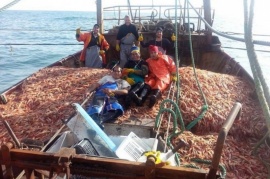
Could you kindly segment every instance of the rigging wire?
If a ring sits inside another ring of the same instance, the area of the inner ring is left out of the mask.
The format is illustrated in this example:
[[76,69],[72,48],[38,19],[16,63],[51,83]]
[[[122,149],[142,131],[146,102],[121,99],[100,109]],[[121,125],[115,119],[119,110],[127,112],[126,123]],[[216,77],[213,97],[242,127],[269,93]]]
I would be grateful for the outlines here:
[[[232,49],[237,50],[243,50],[247,51],[247,49],[245,48],[234,47],[230,47],[222,46],[222,48]],[[254,50],[258,52],[263,52],[270,53],[270,51],[268,50]]]
[[1,12],[11,7],[20,1],[21,0],[15,0],[6,5],[0,8],[0,12]]
[[[196,13],[202,20],[209,29],[210,29],[215,33],[226,38],[238,41],[245,42],[245,39],[244,38],[240,38],[232,36],[230,36],[221,32],[217,31],[210,26],[207,22],[197,11],[189,1],[188,2],[189,4]],[[261,45],[270,46],[270,42],[267,41],[253,40],[253,44]]]
[[[220,32],[222,33],[230,35],[244,35],[244,33],[234,32]],[[269,34],[251,34],[254,36],[268,36],[266,37],[270,36]]]
[[4,44],[0,44],[1,45],[84,45],[82,44],[68,43],[61,43],[63,44],[59,43],[61,44],[51,43],[28,43],[30,44],[24,43],[8,43]]
[[[44,31],[48,31],[51,32],[49,31],[55,32],[53,31],[62,32],[70,32],[70,31],[74,32],[74,29],[70,30],[66,30],[65,28],[65,30],[49,29],[50,30],[46,29],[16,29],[2,28],[4,29],[0,29],[0,31],[35,31],[39,32],[42,31],[40,32]],[[81,28],[81,31],[89,31],[87,30],[82,30]]]

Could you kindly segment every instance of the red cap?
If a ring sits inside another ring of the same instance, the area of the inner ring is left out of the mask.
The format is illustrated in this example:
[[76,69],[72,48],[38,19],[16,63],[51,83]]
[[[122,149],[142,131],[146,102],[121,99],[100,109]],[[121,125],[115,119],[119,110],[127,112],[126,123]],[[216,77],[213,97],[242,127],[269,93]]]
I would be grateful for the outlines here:
[[149,47],[149,51],[152,52],[157,52],[158,54],[158,50],[159,51],[157,46],[151,45]]

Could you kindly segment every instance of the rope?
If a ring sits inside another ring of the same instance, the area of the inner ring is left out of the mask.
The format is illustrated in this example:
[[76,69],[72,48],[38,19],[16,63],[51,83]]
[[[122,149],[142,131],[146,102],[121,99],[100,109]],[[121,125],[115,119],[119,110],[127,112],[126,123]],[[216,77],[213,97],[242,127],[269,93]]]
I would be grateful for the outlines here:
[[[260,103],[262,107],[264,115],[266,119],[266,123],[268,128],[268,132],[266,134],[255,146],[253,150],[253,154],[257,155],[257,150],[262,143],[270,136],[270,117],[269,104],[270,106],[269,97],[269,91],[266,84],[266,87],[265,84],[265,80],[262,73],[256,54],[254,50],[254,46],[252,42],[252,28],[254,12],[254,0],[250,0],[250,11],[248,15],[248,4],[247,0],[243,0],[244,8],[244,24],[245,36],[246,42],[247,52],[249,59],[252,72],[254,77],[255,87],[259,100]],[[268,178],[270,178],[270,165],[264,159],[260,159],[264,165],[265,165],[268,170]]]
[[253,10],[254,2],[253,0],[249,3],[251,3],[250,8],[250,13],[248,17],[248,6],[246,1],[244,1],[244,5],[245,11],[244,9],[244,14],[245,24],[244,22],[245,30],[245,37],[246,41],[247,53],[249,58],[250,64],[254,79],[255,84],[255,88],[261,105],[263,110],[264,115],[266,118],[266,122],[268,129],[269,132],[270,130],[270,112],[269,108],[270,104],[270,99],[269,90],[268,88],[258,61],[256,54],[254,50],[254,46],[252,42],[252,29],[253,17],[254,13]]
[[[206,164],[211,165],[212,161],[203,159],[195,158],[191,159],[192,162],[194,162],[202,164]],[[224,165],[219,164],[219,168],[221,173],[220,177],[223,179],[227,178],[226,177],[226,173],[227,175],[226,169]]]
[[1,12],[9,8],[10,7],[11,7],[20,1],[21,0],[15,0],[6,5],[1,8],[0,7],[0,12]]
[[[221,32],[217,31],[210,26],[207,22],[197,11],[192,5],[190,2],[188,2],[189,4],[200,18],[205,24],[205,25],[215,33],[226,38],[238,41],[245,42],[245,39],[231,36],[225,34]],[[252,40],[253,44],[263,45],[268,46],[270,46],[270,42],[266,41],[253,40],[253,42]]]
[[[169,114],[169,119],[172,115],[173,119],[173,131],[171,135],[167,136],[167,138],[166,140],[168,147],[169,145],[172,150],[174,148],[172,144],[171,143],[171,138],[182,133],[185,129],[185,128],[182,116],[180,110],[178,106],[174,101],[170,99],[167,99],[161,102],[158,114],[156,117],[155,124],[155,129],[157,128],[159,129],[161,124],[160,119],[161,119],[161,115],[165,112],[168,112]],[[178,52],[177,41],[175,41],[175,53],[176,69],[177,83],[176,81],[177,86],[177,90],[176,101],[179,101],[180,92],[179,88],[179,70],[178,72],[179,67]],[[179,154],[176,154],[175,157],[176,162],[179,167],[180,164],[180,158]],[[174,111],[173,109],[165,108],[164,107],[167,102],[171,103],[170,107],[172,108],[173,105]],[[175,0],[175,17],[177,17],[177,0]],[[181,132],[178,132],[177,129],[178,126],[177,119],[179,119],[180,126],[181,130]],[[176,39],[178,39],[177,27],[176,25],[175,30]],[[177,24],[177,19],[175,19],[175,24]],[[171,85],[173,84],[172,82]],[[176,110],[176,114],[175,112]]]
[[[192,45],[191,32],[192,31],[188,30],[189,34],[189,39],[190,51],[192,62],[193,69],[194,75],[196,82],[197,85],[202,96],[204,104],[202,107],[200,115],[192,121],[190,122],[186,128],[188,129],[186,130],[189,130],[197,124],[204,116],[208,109],[208,106],[206,98],[201,88],[197,75],[195,67],[195,63],[194,58]],[[188,21],[188,28],[190,25],[190,20],[189,11],[189,7],[187,11]]]
[[[176,85],[177,83],[177,90],[176,99],[177,103],[179,101],[180,93],[180,82],[179,73],[178,68],[179,70],[180,57],[178,60],[178,41],[176,40],[174,46],[175,46],[175,53],[176,69],[177,69],[176,72],[177,80]],[[176,37],[177,40],[178,38],[177,19],[178,18],[175,18],[175,33],[174,33]],[[175,17],[177,17],[177,0],[175,0]]]

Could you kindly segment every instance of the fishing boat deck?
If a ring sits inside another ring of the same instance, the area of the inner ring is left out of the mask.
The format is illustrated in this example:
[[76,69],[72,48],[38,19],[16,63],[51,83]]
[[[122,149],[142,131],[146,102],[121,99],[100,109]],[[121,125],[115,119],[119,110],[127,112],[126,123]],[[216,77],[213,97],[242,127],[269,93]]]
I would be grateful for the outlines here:
[[[104,176],[115,178],[205,178],[218,178],[223,171],[217,172],[219,161],[227,168],[227,178],[266,178],[267,170],[262,164],[260,158],[268,159],[270,155],[268,145],[260,146],[258,157],[252,155],[254,141],[259,141],[267,131],[264,118],[257,97],[254,93],[254,86],[252,78],[237,62],[222,50],[218,37],[212,36],[211,32],[201,28],[201,20],[195,16],[197,29],[188,27],[184,13],[178,17],[170,16],[169,12],[173,7],[164,7],[167,14],[165,20],[158,17],[161,13],[151,6],[145,8],[153,9],[154,14],[146,16],[136,16],[135,12],[142,7],[132,7],[119,9],[118,18],[109,20],[117,20],[120,25],[121,13],[129,12],[133,15],[134,22],[138,27],[145,26],[139,30],[144,36],[145,42],[155,36],[155,27],[162,25],[166,26],[164,32],[165,37],[169,39],[173,32],[171,19],[179,18],[178,48],[167,53],[173,56],[177,50],[180,63],[179,74],[181,85],[181,96],[177,103],[182,114],[184,126],[189,126],[201,113],[207,105],[207,111],[194,127],[182,130],[181,121],[173,122],[166,114],[159,133],[163,133],[167,130],[181,133],[170,140],[172,146],[176,146],[180,140],[188,141],[189,146],[177,151],[181,156],[181,167],[161,166],[115,159],[115,158],[90,157],[75,154],[74,150],[70,148],[63,148],[55,153],[47,153],[17,149],[14,144],[8,143],[11,139],[7,132],[0,133],[1,139],[1,146],[0,164],[6,166],[5,171],[0,167],[0,174],[5,174],[8,178],[12,178],[11,166],[15,165],[25,170],[28,179],[32,175],[34,169],[48,177],[50,173],[43,170],[51,171],[55,169],[68,175],[70,170],[74,175],[80,174],[97,177]],[[1,120],[8,121],[19,141],[28,138],[44,141],[49,144],[48,140],[52,139],[60,133],[69,129],[63,127],[63,121],[71,117],[75,110],[72,104],[76,103],[80,104],[85,98],[85,90],[110,70],[100,69],[79,68],[79,52],[63,59],[35,73],[2,93],[7,97],[7,103],[0,105],[1,112],[0,116]],[[156,132],[153,128],[161,101],[168,98],[165,93],[153,109],[134,106],[116,121],[109,123],[105,123],[105,131],[107,135],[118,136],[126,136],[132,131],[140,137],[150,138],[155,136]],[[103,34],[111,45],[105,56],[110,60],[119,60],[119,54],[115,50],[115,37],[118,26]],[[192,30],[192,48],[195,58],[196,73],[206,100],[202,100],[202,94],[197,85],[193,75],[191,52],[187,33]],[[206,163],[198,164],[203,169],[182,168],[207,160],[213,160],[217,167],[213,170]],[[204,7],[206,19],[210,25],[213,21],[214,12],[211,13],[209,1],[203,1],[206,3]],[[141,49],[143,59],[148,58],[147,49]],[[221,134],[226,145],[221,144],[217,141]],[[106,9],[110,11],[115,11],[116,7]],[[240,115],[240,103],[244,104]],[[1,131],[5,131],[4,126],[0,125]],[[98,24],[103,24],[100,18]],[[182,12],[187,9],[180,8]],[[228,136],[228,130],[232,127]],[[98,5],[102,1],[97,1]],[[239,107],[235,110],[235,106]]]

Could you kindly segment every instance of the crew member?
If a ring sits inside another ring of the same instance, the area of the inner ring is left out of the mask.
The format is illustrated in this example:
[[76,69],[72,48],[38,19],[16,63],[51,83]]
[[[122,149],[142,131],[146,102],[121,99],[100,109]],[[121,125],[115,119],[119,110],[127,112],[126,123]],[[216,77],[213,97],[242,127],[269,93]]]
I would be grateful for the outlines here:
[[[148,41],[150,42],[145,43],[143,42],[143,38],[141,34],[139,38],[141,46],[145,48],[145,47],[149,47],[151,45],[157,46],[160,53],[161,52],[163,54],[167,54],[165,53],[169,51],[169,50],[173,48],[173,43],[170,42],[167,38],[163,38],[163,31],[162,27],[158,27],[156,30],[156,35],[155,39]],[[172,40],[174,39],[174,40],[175,42],[175,38],[173,38],[173,36],[172,37],[171,36]]]
[[150,57],[145,61],[148,63],[149,73],[147,77],[145,79],[145,84],[143,89],[139,97],[139,98],[142,102],[150,90],[152,94],[150,95],[149,108],[152,108],[155,104],[158,98],[164,90],[168,87],[171,82],[171,81],[175,81],[177,80],[176,73],[176,67],[174,61],[167,55],[163,55],[159,53],[158,48],[157,46],[150,45],[149,48]]
[[138,47],[135,46],[131,48],[131,56],[132,54],[131,60],[128,61],[122,71],[122,78],[129,82],[130,86],[131,84],[131,89],[125,99],[125,106],[127,110],[129,108],[132,101],[136,101],[134,102],[138,105],[141,105],[139,100],[138,99],[137,93],[143,88],[144,84],[144,79],[145,77],[148,73],[148,67],[146,62],[141,58],[140,51]]
[[130,57],[130,50],[133,45],[138,46],[139,46],[138,35],[138,33],[135,25],[131,24],[131,19],[127,14],[124,19],[125,20],[125,24],[121,25],[118,32],[116,39],[116,50],[119,51],[120,51],[120,62],[119,66],[123,68]]
[[109,45],[105,38],[102,34],[99,33],[99,25],[95,24],[92,31],[91,32],[81,33],[79,27],[76,31],[76,38],[78,42],[83,41],[84,43],[84,47],[81,53],[80,57],[80,61],[83,62],[86,67],[99,68],[106,67],[107,63],[106,61],[105,52],[109,49]]
[[129,83],[125,80],[121,79],[121,69],[119,66],[115,66],[117,67],[114,67],[111,75],[107,75],[102,78],[96,83],[91,85],[87,92],[88,93],[95,91],[96,91],[92,101],[88,109],[87,108],[87,112],[94,121],[102,128],[103,128],[103,123],[107,121],[111,121],[122,115],[124,112],[123,108],[118,102],[117,97],[125,95],[127,95],[130,88],[130,87]]

